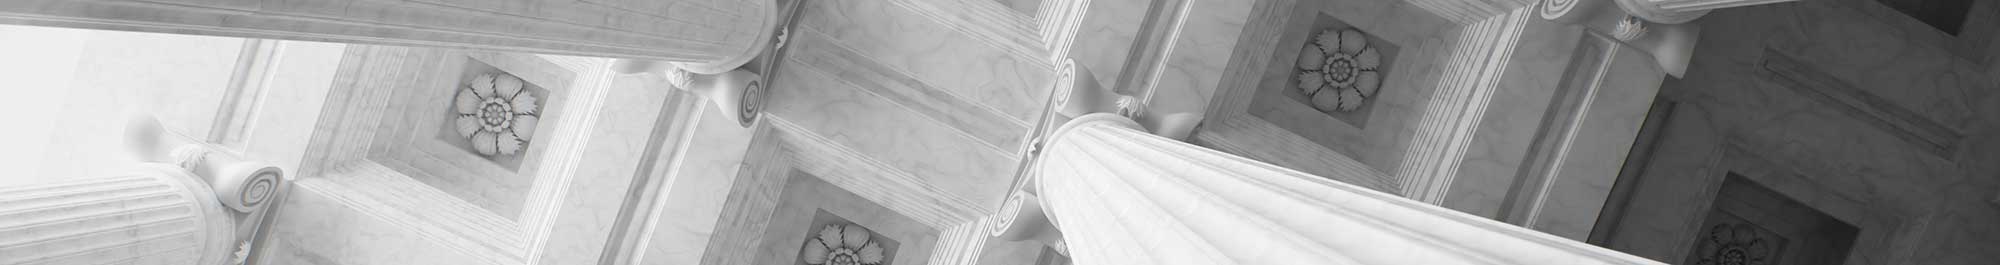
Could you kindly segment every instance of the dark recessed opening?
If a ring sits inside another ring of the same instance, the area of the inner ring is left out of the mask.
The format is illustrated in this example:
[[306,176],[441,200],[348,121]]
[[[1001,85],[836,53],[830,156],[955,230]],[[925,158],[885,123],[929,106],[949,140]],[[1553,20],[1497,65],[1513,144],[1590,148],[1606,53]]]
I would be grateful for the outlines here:
[[1959,34],[1974,0],[1875,0],[1948,34],[1955,35]]

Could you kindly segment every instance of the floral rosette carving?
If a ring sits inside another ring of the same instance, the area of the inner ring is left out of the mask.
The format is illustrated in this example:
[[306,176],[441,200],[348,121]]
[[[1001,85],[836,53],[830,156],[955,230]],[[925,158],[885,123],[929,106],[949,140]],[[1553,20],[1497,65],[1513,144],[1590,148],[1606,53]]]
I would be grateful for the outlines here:
[[1721,224],[1713,227],[1707,237],[1703,238],[1704,242],[1698,243],[1697,255],[1701,258],[1694,264],[1707,265],[1761,265],[1770,264],[1772,253],[1771,244],[1757,234],[1755,229],[1745,224]]
[[455,126],[459,135],[466,138],[478,153],[488,156],[517,154],[532,138],[539,121],[536,98],[524,88],[523,81],[517,77],[505,74],[484,74],[476,77],[456,94],[454,111],[457,116]]
[[1366,100],[1377,95],[1382,84],[1382,75],[1380,71],[1381,56],[1375,48],[1371,46],[1365,33],[1352,28],[1328,30],[1319,34],[1302,49],[1296,66],[1300,69],[1297,89],[1309,97],[1313,107],[1324,112],[1347,112],[1360,108]]
[[802,249],[801,258],[806,264],[821,265],[871,265],[882,264],[885,260],[884,251],[880,244],[871,240],[871,232],[865,228],[855,225],[835,225],[826,225],[819,233],[817,237],[808,239]]

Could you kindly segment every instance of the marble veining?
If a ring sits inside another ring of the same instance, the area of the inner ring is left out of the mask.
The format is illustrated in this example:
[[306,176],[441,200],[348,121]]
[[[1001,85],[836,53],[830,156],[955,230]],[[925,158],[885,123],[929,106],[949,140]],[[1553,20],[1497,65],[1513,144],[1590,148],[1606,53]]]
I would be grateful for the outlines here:
[[610,59],[563,57],[564,61],[600,67],[597,71],[580,73],[575,85],[579,87],[606,86],[597,97],[603,100],[602,109],[591,110],[598,125],[589,127],[586,145],[579,148],[572,178],[566,186],[568,195],[560,200],[545,225],[546,241],[533,245],[541,248],[538,262],[542,264],[570,264],[589,263],[598,259],[626,197],[626,192],[639,166],[646,146],[632,142],[642,142],[650,136],[662,106],[669,91],[657,89],[659,83],[650,82],[639,76],[614,76],[603,69]]
[[1185,12],[1172,34],[1161,49],[1163,58],[1158,65],[1146,66],[1155,68],[1148,82],[1149,86],[1144,92],[1147,107],[1146,112],[1152,115],[1162,115],[1176,113],[1204,113],[1221,80],[1244,25],[1248,22],[1253,3],[1221,0],[1188,0],[1183,8],[1202,12]]
[[[891,0],[886,2],[902,7],[919,15],[928,18],[938,25],[948,28],[1017,56],[1027,58],[1044,58],[1050,53],[1039,33],[1038,24],[1031,15],[1011,11],[1007,8],[994,2],[979,0],[922,1],[910,0]],[[1046,64],[1053,63],[1048,61],[1030,61],[1034,63]]]
[[[700,264],[718,264],[723,265],[754,264],[759,254],[755,251],[744,251],[756,249],[761,246],[765,232],[771,225],[772,217],[787,183],[793,174],[792,161],[780,156],[781,149],[773,137],[777,131],[770,126],[760,126],[745,153],[743,169],[728,190],[728,198],[723,202],[721,214],[703,252],[694,254],[700,255]],[[642,264],[681,264],[668,261],[648,261]]]
[[781,155],[799,171],[806,172],[907,216],[936,227],[952,226],[975,219],[979,214],[991,211],[988,202],[974,202],[974,198],[953,194],[929,181],[875,159],[821,136],[788,121],[774,119],[771,124],[784,151]]
[[[541,127],[554,133],[537,135],[551,145],[536,145],[529,152],[548,146],[550,163],[522,175],[535,176],[519,198],[522,209],[518,218],[505,217],[462,200],[462,194],[450,194],[412,178],[463,164],[437,163],[444,160],[404,160],[384,145],[415,135],[429,136],[420,125],[417,130],[397,130],[388,125],[417,121],[411,112],[441,118],[449,106],[438,101],[396,102],[419,98],[393,92],[435,92],[446,95],[453,91],[450,78],[438,79],[442,89],[396,90],[424,80],[412,77],[424,72],[403,69],[440,69],[442,53],[406,48],[371,46],[349,46],[354,66],[342,66],[307,152],[310,163],[298,184],[302,194],[318,192],[329,204],[286,204],[280,218],[367,219],[382,226],[369,232],[419,246],[412,249],[454,251],[465,255],[441,262],[523,263],[531,259],[542,263],[585,263],[598,257],[620,208],[644,147],[625,143],[648,137],[666,91],[650,89],[650,85],[611,77],[606,59],[534,55],[515,57],[573,74],[574,78],[559,81],[570,104],[550,104],[548,108],[578,115],[561,115]],[[280,225],[274,233],[280,238],[291,232],[300,239],[288,242],[299,257],[335,257],[391,260],[403,250],[371,250],[356,255],[326,245],[352,245],[356,248],[372,248],[372,239],[343,240],[349,235],[329,235],[285,229],[314,230],[321,227]],[[548,75],[517,74],[530,82]],[[394,111],[411,108],[435,110],[422,112]],[[372,264],[384,262],[334,262],[338,264]]]
[[[1258,74],[1258,84],[1244,112],[1333,150],[1339,151],[1382,171],[1392,171],[1403,156],[1405,146],[1410,142],[1423,107],[1443,74],[1441,60],[1451,46],[1447,40],[1453,34],[1437,25],[1449,25],[1448,21],[1400,2],[1356,0],[1341,2],[1302,2],[1290,14],[1283,27],[1292,31],[1278,39],[1265,72]],[[1299,67],[1293,63],[1303,49],[1293,49],[1314,42],[1310,29],[1322,19],[1348,22],[1385,42],[1406,48],[1385,57],[1396,58],[1386,66],[1397,70],[1385,74],[1379,97],[1371,99],[1366,115],[1337,119],[1311,107],[1309,103],[1279,95],[1298,81],[1291,70]]]
[[907,9],[881,1],[806,1],[800,25],[824,33],[837,42],[894,69],[906,72],[910,76],[972,102],[982,104],[1022,121],[1036,119],[1047,92],[1045,85],[1051,78],[1051,69],[1043,64],[1033,63],[1041,58],[1018,56],[946,28]]
[[961,132],[974,137],[995,148],[1010,153],[1021,143],[1021,139],[1026,133],[1026,124],[1018,119],[955,96],[945,91],[876,62],[848,48],[833,42],[825,35],[809,28],[796,31],[788,61],[826,73],[850,85],[907,108],[911,111],[947,125]]
[[[1874,19],[1851,19],[1868,16],[1836,3],[1813,3],[1786,7],[1754,7],[1726,11],[1732,13],[1757,14],[1768,18],[1752,28],[1768,30],[1785,30],[1786,33],[1768,35],[1765,42],[1826,73],[1873,95],[1903,106],[1949,127],[1963,127],[1972,122],[1973,99],[1993,94],[1984,89],[1994,83],[1991,77],[1980,74],[1976,63],[1933,45],[1907,38],[1912,29],[1879,22]],[[1734,49],[1746,44],[1725,44]]]
[[718,228],[732,186],[736,185],[745,165],[752,138],[757,135],[755,128],[745,128],[718,112],[704,106],[697,106],[698,115],[691,122],[694,127],[686,139],[675,139],[685,145],[685,154],[697,154],[680,156],[679,167],[668,175],[658,176],[667,178],[660,207],[654,213],[656,219],[640,259],[641,264],[699,264]]
[[785,67],[796,71],[780,75],[774,85],[769,112],[810,130],[814,133],[922,179],[928,183],[970,200],[997,203],[1011,180],[1009,166],[1014,159],[995,149],[971,143],[978,141],[880,98],[876,97],[808,67]]
[[1940,124],[1936,121],[1903,107],[1839,81],[1839,77],[1834,77],[1802,64],[1798,60],[1780,52],[1767,50],[1755,73],[1762,79],[1777,86],[1795,90],[1798,95],[1816,100],[1824,104],[1846,112],[1855,117],[1924,149],[1929,150],[1941,157],[1950,157],[1955,144],[1964,137],[1960,129]]
[[263,260],[272,264],[326,265],[361,264],[390,264],[412,262],[436,264],[450,264],[476,260],[462,252],[438,245],[413,233],[404,232],[406,228],[360,212],[341,202],[322,195],[319,190],[305,189],[294,189],[277,220]]
[[[777,206],[770,218],[770,228],[764,232],[761,245],[757,250],[757,264],[801,264],[828,265],[855,264],[851,263],[811,262],[800,258],[814,254],[806,250],[815,245],[807,243],[811,239],[843,239],[852,238],[845,229],[837,236],[823,235],[828,225],[837,225],[861,227],[866,230],[861,238],[885,238],[879,263],[856,262],[862,264],[923,264],[929,257],[938,237],[938,230],[821,180],[817,177],[800,172],[792,174],[785,183]],[[858,242],[864,248],[856,251],[864,251],[868,242]],[[844,244],[857,242],[838,242]]]
[[[1581,117],[1575,117],[1572,134],[1559,150],[1539,150],[1529,156],[1547,155],[1557,161],[1551,161],[1546,176],[1554,178],[1546,183],[1547,189],[1537,204],[1530,206],[1532,227],[1538,230],[1574,239],[1585,239],[1597,227],[1598,217],[1617,178],[1624,169],[1626,158],[1634,147],[1639,132],[1665,78],[1664,72],[1651,62],[1650,56],[1638,50],[1620,47],[1605,55],[1602,47],[1616,45],[1603,38],[1587,37],[1585,41],[1594,48],[1579,48],[1603,55],[1579,54],[1579,60],[1609,60],[1604,76],[1594,84],[1578,84],[1577,90],[1592,89],[1597,91],[1585,94],[1591,98],[1579,100]],[[1541,184],[1535,176],[1523,176],[1516,181],[1529,182],[1519,187],[1534,187]],[[1535,203],[1533,198],[1525,198],[1524,202]]]
[[1525,26],[1510,60],[1503,67],[1507,70],[1497,81],[1497,90],[1506,92],[1494,94],[1485,113],[1478,122],[1477,133],[1472,138],[1443,206],[1483,216],[1499,216],[1510,190],[1514,185],[1534,134],[1543,126],[1542,122],[1576,47],[1582,39],[1582,31],[1546,20],[1530,19]]
[[[1135,0],[1068,0],[1072,1],[1087,1],[1088,5],[1068,54],[1081,65],[1091,70],[1100,84],[1106,87],[1114,87],[1118,85],[1118,80],[1130,61],[1128,57],[1132,51],[1148,10],[1157,1]],[[1065,1],[1063,0],[1045,0],[1049,1]]]

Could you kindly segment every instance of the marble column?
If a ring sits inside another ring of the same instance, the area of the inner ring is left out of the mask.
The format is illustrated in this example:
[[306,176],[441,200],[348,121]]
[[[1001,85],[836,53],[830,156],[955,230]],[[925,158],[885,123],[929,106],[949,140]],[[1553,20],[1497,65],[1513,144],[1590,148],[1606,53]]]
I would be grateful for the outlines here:
[[1076,264],[1660,264],[1653,261],[1442,208],[1161,137],[1145,132],[1137,123],[1122,116],[1099,113],[1072,119],[1051,135],[1026,188],[1003,208],[996,232],[1006,239],[1040,241],[1064,250]]
[[581,0],[502,0],[480,1],[435,0],[386,1],[200,0],[119,0],[95,1],[55,0],[0,0],[0,23],[168,33],[335,42],[442,47],[672,61],[700,65],[702,69],[732,69],[750,60],[766,46],[776,24],[776,0]]
[[131,175],[90,179],[0,190],[0,264],[223,264],[233,259],[234,245],[233,222],[206,185],[180,168],[164,164],[150,164]]

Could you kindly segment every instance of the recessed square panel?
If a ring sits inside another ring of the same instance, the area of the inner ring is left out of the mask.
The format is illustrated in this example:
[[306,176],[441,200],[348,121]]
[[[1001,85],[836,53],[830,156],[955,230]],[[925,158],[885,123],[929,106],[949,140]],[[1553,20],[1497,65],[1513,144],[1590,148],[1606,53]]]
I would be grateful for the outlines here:
[[1281,96],[1357,128],[1365,128],[1369,115],[1387,82],[1398,48],[1395,44],[1322,13],[1315,15],[1311,25],[1301,29],[1295,29],[1289,34],[1305,34],[1304,42],[1296,47],[1279,47],[1298,50],[1295,57],[1275,59],[1289,63],[1289,76],[1284,83],[1260,83],[1260,93]]
[[753,264],[804,264],[817,265],[840,264],[919,264],[927,261],[938,237],[938,230],[809,174],[795,171],[785,181],[783,191],[777,194],[777,205],[772,209],[759,247]]
[[475,154],[499,166],[517,172],[529,146],[534,143],[535,129],[539,127],[550,93],[546,88],[476,59],[466,60],[454,86],[452,96],[448,102],[439,102],[446,105],[435,139],[469,153]]
[[385,78],[391,78],[386,83],[396,87],[387,99],[391,104],[377,128],[375,143],[370,146],[371,160],[472,204],[509,218],[518,218],[534,185],[550,141],[549,134],[563,115],[561,109],[576,72],[538,55],[453,51],[444,50],[405,58]]
[[888,265],[893,263],[893,258],[900,245],[895,239],[823,210],[818,210],[807,228],[805,244],[795,264],[804,265],[841,265],[852,264],[875,265]]
[[[438,48],[337,44],[333,48],[345,48],[321,106],[306,147],[300,175],[324,193],[319,211],[336,215],[338,220],[385,218],[397,231],[365,231],[368,238],[415,240],[422,242],[391,242],[398,246],[416,244],[428,249],[447,249],[469,259],[462,263],[511,264],[556,261],[596,260],[606,232],[616,226],[617,217],[632,175],[606,173],[643,164],[634,146],[587,143],[645,142],[646,134],[590,135],[593,123],[612,124],[653,121],[654,115],[593,115],[603,113],[624,113],[608,107],[626,103],[659,103],[622,100],[664,95],[638,84],[642,80],[610,75],[611,59],[568,56],[482,52]],[[468,68],[468,59],[524,80],[523,89],[543,88],[540,123],[517,169],[506,169],[477,154],[452,145],[439,138]],[[595,117],[584,122],[574,116]],[[636,107],[655,111],[658,106]]]
[[1413,130],[1421,126],[1425,107],[1445,74],[1449,58],[1457,24],[1403,1],[1391,0],[1334,0],[1330,1],[1305,1],[1277,16],[1282,22],[1270,28],[1278,35],[1275,41],[1258,42],[1270,48],[1260,67],[1244,67],[1256,70],[1258,79],[1249,93],[1238,92],[1230,95],[1248,94],[1249,102],[1242,111],[1258,123],[1247,124],[1260,127],[1264,124],[1286,131],[1299,138],[1277,137],[1265,140],[1294,143],[1301,138],[1319,146],[1293,146],[1295,152],[1315,152],[1320,147],[1349,156],[1378,170],[1393,171],[1414,136]]
[[1730,173],[1725,177],[1699,232],[1690,251],[1684,259],[1685,264],[1764,264],[1779,265],[1802,264],[1842,264],[1847,257],[1859,230],[1854,226],[1734,173]]
[[1445,53],[1441,40],[1449,34],[1424,26],[1427,17],[1418,12],[1377,5],[1394,0],[1357,0],[1325,2],[1301,2],[1301,7],[1291,11],[1271,49],[1245,111],[1249,115],[1333,151],[1345,153],[1380,169],[1384,165],[1393,164],[1421,114],[1440,71],[1436,58]]
[[1736,264],[1779,264],[1780,254],[1788,240],[1774,232],[1729,213],[1712,213],[1703,230],[1699,233],[1695,249],[1684,264],[1711,265]]

